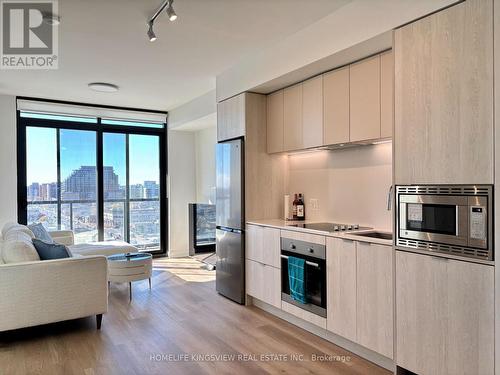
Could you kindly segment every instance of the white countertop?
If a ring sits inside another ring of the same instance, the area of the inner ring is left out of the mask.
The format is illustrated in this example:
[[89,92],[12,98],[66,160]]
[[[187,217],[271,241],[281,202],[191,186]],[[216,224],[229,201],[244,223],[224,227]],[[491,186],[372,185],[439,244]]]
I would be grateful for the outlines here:
[[362,236],[358,236],[359,233],[370,232],[374,231],[384,233],[392,233],[390,232],[375,228],[367,230],[366,229],[360,230],[354,230],[347,232],[330,232],[305,228],[290,226],[292,224],[314,223],[318,221],[292,221],[280,219],[259,219],[257,220],[251,220],[247,221],[247,224],[271,227],[282,230],[302,232],[332,237],[349,239],[362,242],[374,243],[383,245],[392,246],[393,241],[384,239]]

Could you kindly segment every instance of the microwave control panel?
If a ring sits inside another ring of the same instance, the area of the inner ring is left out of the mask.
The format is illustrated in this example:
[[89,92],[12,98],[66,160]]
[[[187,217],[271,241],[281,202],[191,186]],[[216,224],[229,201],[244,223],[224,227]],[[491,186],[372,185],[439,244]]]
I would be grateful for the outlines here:
[[470,238],[477,240],[486,240],[487,232],[486,207],[482,206],[471,206],[469,216],[470,214]]

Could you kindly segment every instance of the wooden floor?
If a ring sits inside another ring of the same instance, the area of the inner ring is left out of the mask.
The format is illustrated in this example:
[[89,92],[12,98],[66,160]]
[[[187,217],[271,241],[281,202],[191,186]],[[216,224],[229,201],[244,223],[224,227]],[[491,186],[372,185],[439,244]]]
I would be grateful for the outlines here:
[[[89,318],[14,331],[0,334],[0,374],[7,374],[237,374],[283,373],[296,374],[386,374],[390,373],[324,340],[254,307],[240,306],[215,293],[214,272],[204,270],[199,262],[191,259],[155,260],[152,292],[148,291],[148,281],[134,283],[134,300],[129,304],[127,285],[111,284],[109,311],[104,317],[101,331],[95,330],[95,318]],[[312,355],[350,356],[350,360],[320,362],[311,360]],[[280,356],[293,354],[303,355],[303,360],[281,360]],[[206,355],[201,361],[192,360],[191,355]],[[261,360],[262,354],[269,354],[268,360]],[[215,359],[215,355],[227,355]]]

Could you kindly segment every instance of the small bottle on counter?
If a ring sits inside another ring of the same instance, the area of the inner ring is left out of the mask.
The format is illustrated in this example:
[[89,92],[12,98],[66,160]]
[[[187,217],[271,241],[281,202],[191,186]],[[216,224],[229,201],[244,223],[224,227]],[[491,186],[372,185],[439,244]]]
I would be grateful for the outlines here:
[[305,208],[304,201],[301,193],[298,196],[297,211],[297,220],[305,220]]
[[294,194],[294,199],[292,203],[292,216],[293,220],[297,220],[298,218],[297,214],[298,212],[297,207],[299,202],[297,194]]

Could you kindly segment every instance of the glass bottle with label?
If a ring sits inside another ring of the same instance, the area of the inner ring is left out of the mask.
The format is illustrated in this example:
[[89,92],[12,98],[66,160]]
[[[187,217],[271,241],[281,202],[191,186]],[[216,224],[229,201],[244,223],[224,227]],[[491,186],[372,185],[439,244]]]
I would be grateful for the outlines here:
[[294,199],[292,203],[292,216],[293,220],[297,220],[298,219],[297,214],[297,206],[299,201],[298,200],[298,195],[296,194],[294,194]]
[[299,194],[298,196],[297,211],[297,219],[300,220],[305,220],[305,207],[303,199],[302,194]]

